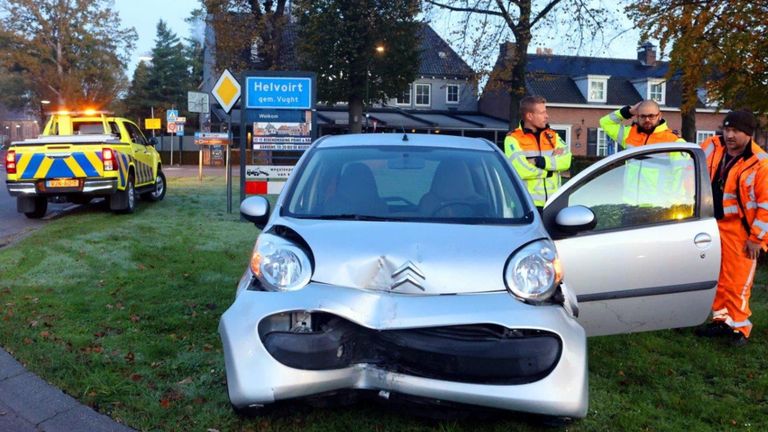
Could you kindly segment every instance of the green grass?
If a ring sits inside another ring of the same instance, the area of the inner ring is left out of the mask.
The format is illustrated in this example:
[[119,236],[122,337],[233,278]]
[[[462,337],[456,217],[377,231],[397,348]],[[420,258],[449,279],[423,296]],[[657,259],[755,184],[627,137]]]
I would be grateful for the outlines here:
[[[91,208],[53,221],[12,246],[0,250],[0,343],[28,368],[93,408],[139,430],[335,431],[339,430],[372,431],[464,430],[531,431],[545,429],[538,418],[508,414],[488,419],[427,421],[387,404],[364,402],[346,408],[320,409],[292,403],[280,416],[241,418],[232,413],[227,398],[222,351],[217,331],[219,317],[232,301],[236,284],[246,264],[258,230],[240,221],[237,213],[227,214],[223,178],[207,178],[203,183],[190,179],[169,179],[168,197],[160,203],[140,203],[135,215],[116,216],[101,208]],[[689,329],[590,339],[590,400],[589,417],[566,426],[571,431],[678,431],[768,430],[768,301],[766,293],[766,270],[762,268],[753,292],[754,331],[751,344],[736,350],[716,341],[696,339]]]

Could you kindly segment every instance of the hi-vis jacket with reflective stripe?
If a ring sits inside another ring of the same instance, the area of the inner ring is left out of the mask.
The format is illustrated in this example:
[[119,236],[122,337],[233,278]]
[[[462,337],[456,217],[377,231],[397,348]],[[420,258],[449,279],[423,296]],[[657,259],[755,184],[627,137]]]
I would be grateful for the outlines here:
[[681,142],[686,142],[667,127],[667,123],[664,120],[649,134],[639,131],[638,126],[633,123],[630,128],[622,123],[632,116],[628,113],[628,107],[624,107],[605,116],[600,119],[600,126],[604,130],[605,134],[618,143],[622,149],[658,143]]
[[[723,183],[723,219],[732,218],[743,218],[749,228],[749,239],[762,245],[763,250],[768,250],[768,154],[752,141],[749,148],[741,158],[733,163]],[[701,146],[705,152],[710,175],[710,180],[714,182],[716,173],[723,160],[726,150],[722,136],[713,136],[704,141]]]
[[[536,132],[528,129],[524,129],[522,125],[513,131],[507,134],[504,143],[505,154],[509,159],[513,167],[525,184],[528,191],[537,207],[543,207],[548,197],[558,190],[561,184],[561,172],[566,171],[570,168],[572,156],[570,150],[555,131],[549,128]],[[544,168],[539,168],[527,158],[542,157],[544,161]]]

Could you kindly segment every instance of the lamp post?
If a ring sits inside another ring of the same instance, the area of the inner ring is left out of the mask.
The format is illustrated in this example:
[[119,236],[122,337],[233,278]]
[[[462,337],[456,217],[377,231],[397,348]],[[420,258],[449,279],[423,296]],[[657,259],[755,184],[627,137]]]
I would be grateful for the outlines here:
[[50,100],[42,99],[44,100],[40,100],[40,116],[41,120],[40,125],[44,125],[46,120],[45,113],[45,107],[51,103],[51,101]]
[[[370,70],[371,63],[370,60],[367,62],[366,77],[366,92],[364,104],[365,104],[365,130],[367,134],[369,127],[369,111],[368,113],[369,105],[369,92]],[[375,54],[382,54],[385,52],[385,48],[383,44],[379,44],[375,46]]]

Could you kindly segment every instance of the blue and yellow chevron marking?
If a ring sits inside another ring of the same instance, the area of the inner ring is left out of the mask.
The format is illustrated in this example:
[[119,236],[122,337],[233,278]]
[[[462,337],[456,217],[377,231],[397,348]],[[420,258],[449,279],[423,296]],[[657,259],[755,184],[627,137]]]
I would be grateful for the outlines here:
[[119,181],[119,185],[121,189],[126,187],[129,168],[129,156],[124,153],[120,152],[116,152],[112,151],[117,155],[118,169],[120,176]]
[[100,156],[100,152],[90,151],[85,152],[73,152],[69,156],[61,158],[54,158],[46,156],[44,153],[23,153],[17,156],[17,164],[18,170],[21,174],[20,179],[65,178],[73,178],[96,177],[103,176],[103,167]]

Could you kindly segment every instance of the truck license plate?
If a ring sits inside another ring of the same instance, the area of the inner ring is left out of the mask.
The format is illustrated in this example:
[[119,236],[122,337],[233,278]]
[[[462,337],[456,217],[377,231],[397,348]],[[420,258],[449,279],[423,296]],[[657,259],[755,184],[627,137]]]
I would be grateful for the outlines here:
[[46,186],[53,188],[61,188],[78,187],[80,182],[76,179],[55,179],[46,181]]

